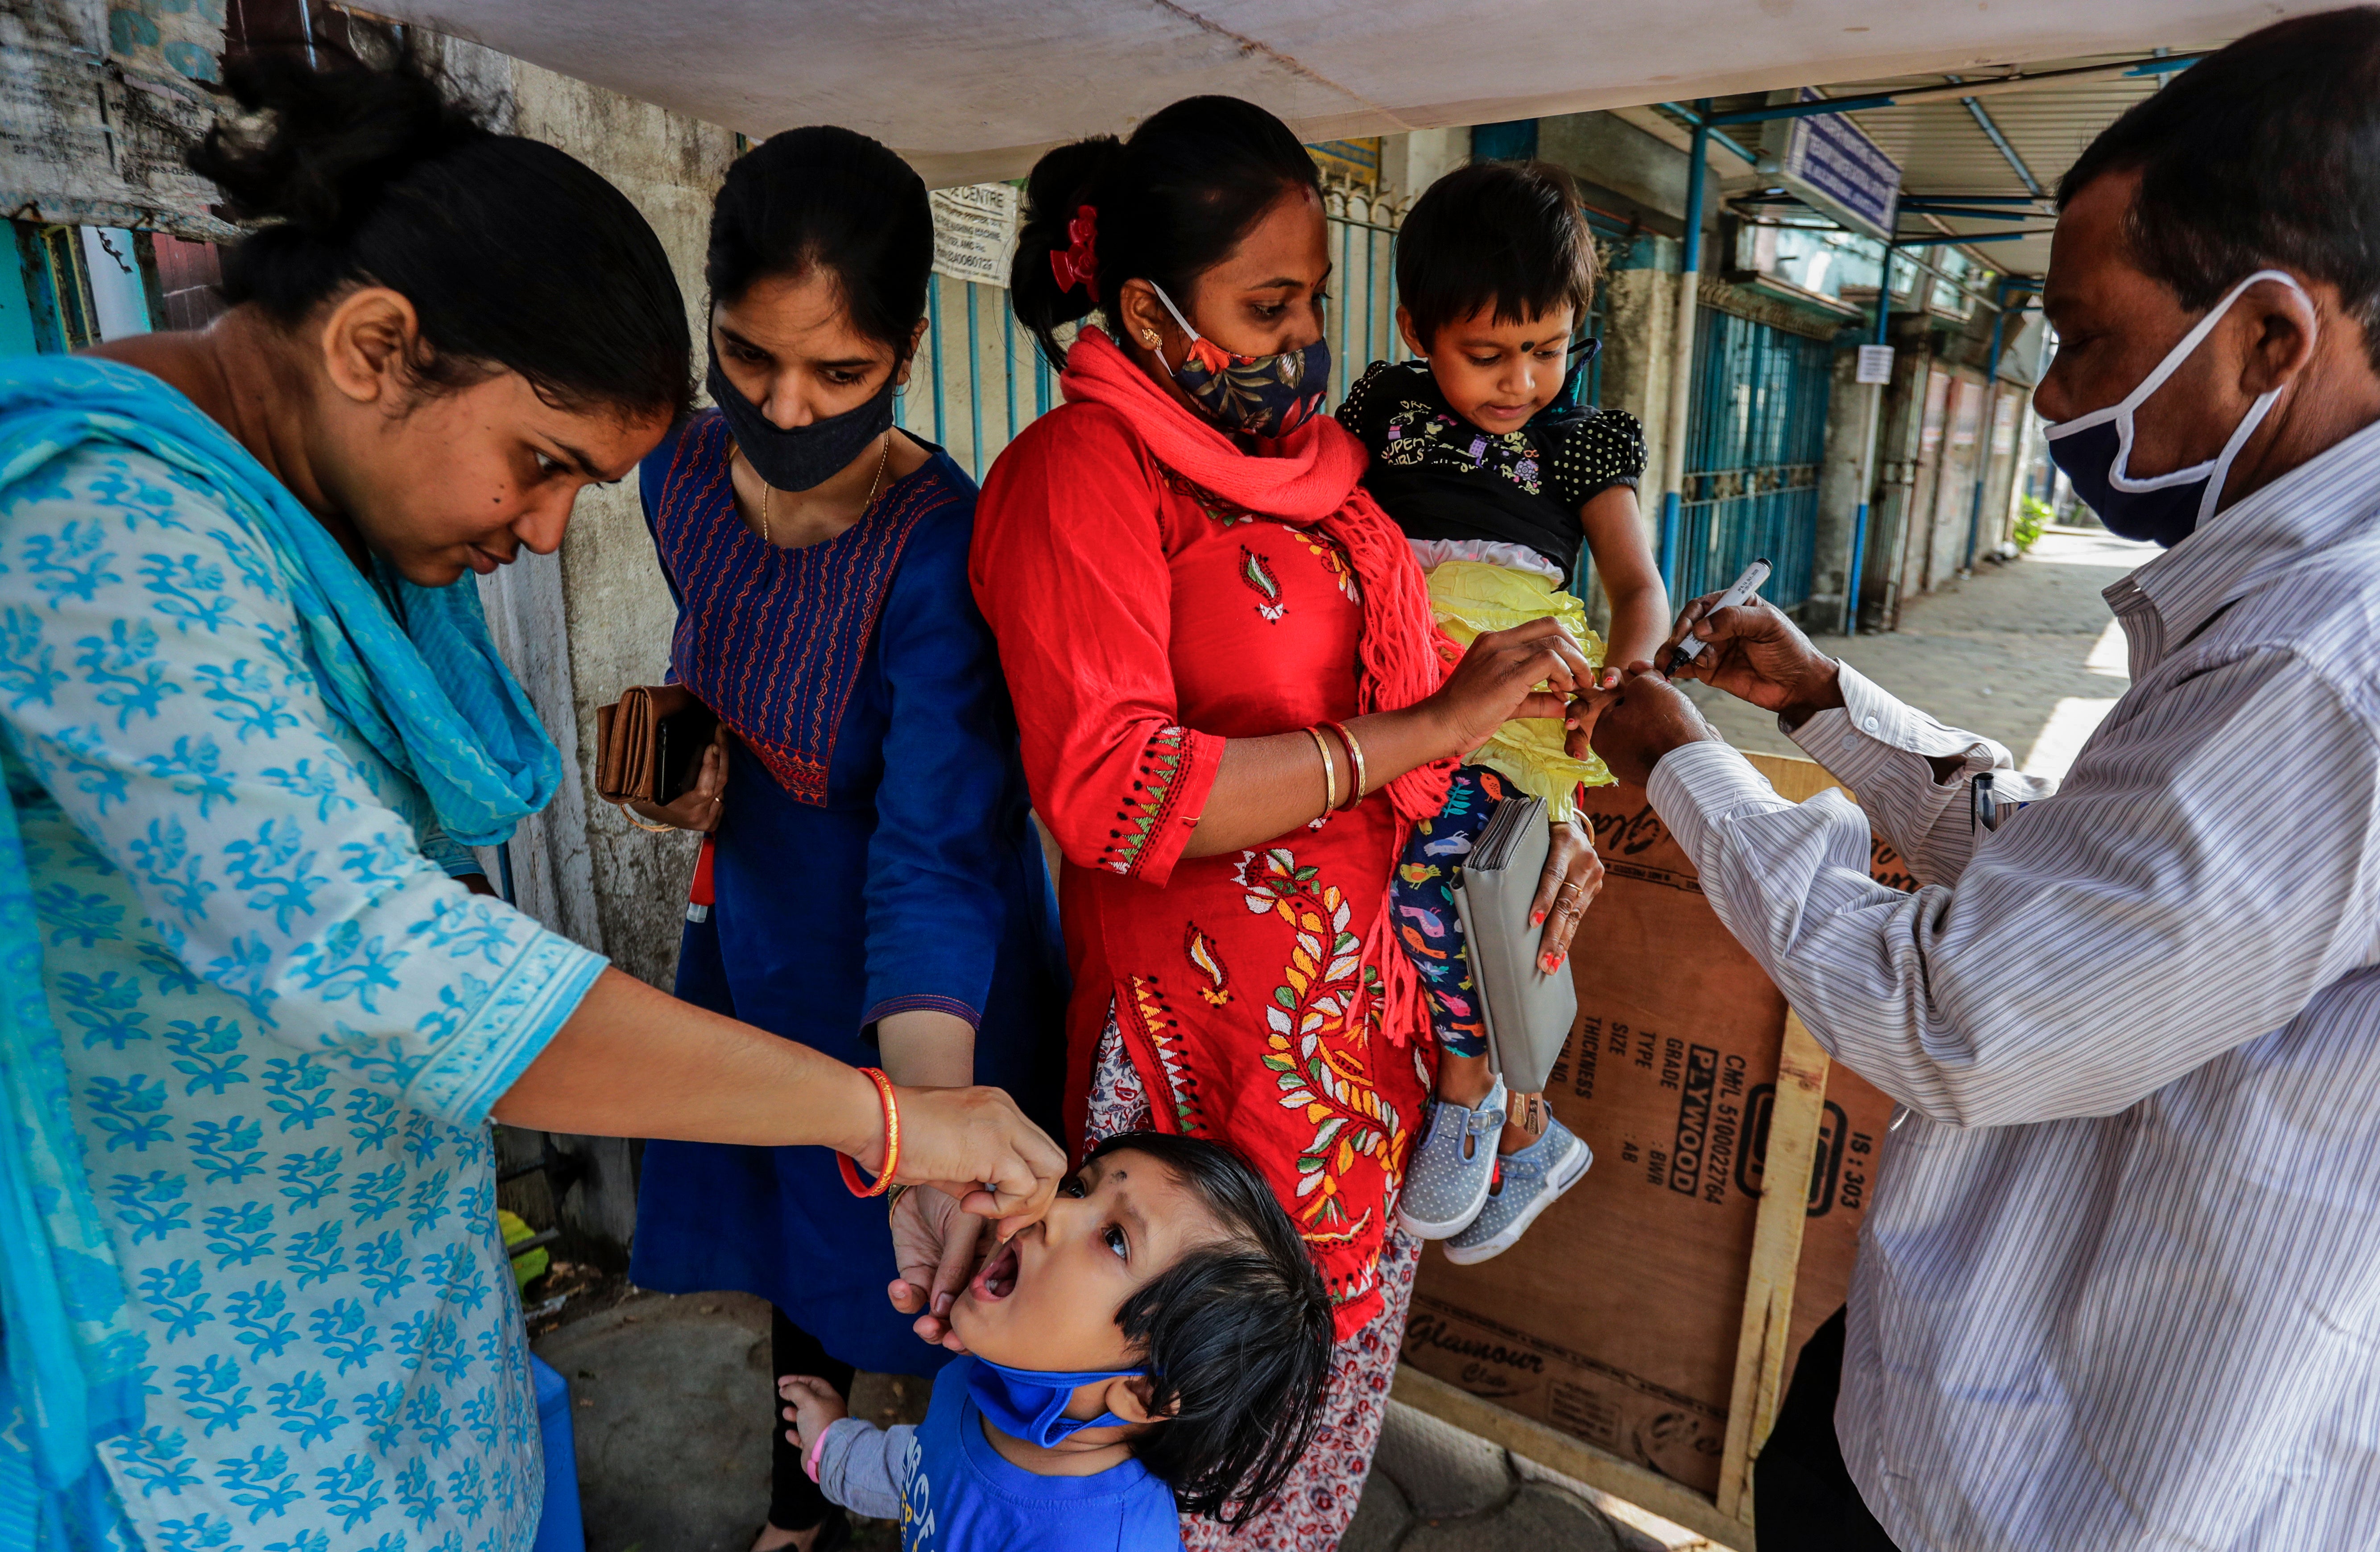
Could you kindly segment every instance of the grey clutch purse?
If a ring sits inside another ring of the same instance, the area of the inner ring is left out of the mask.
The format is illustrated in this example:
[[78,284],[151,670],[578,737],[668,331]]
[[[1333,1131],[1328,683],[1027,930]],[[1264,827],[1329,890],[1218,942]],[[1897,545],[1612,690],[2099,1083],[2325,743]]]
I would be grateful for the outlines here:
[[1501,802],[1463,864],[1453,891],[1482,1004],[1492,1066],[1514,1094],[1541,1092],[1568,1039],[1577,1013],[1576,993],[1567,963],[1551,976],[1538,970],[1536,957],[1543,928],[1531,926],[1527,916],[1549,852],[1550,836],[1543,800],[1513,796]]

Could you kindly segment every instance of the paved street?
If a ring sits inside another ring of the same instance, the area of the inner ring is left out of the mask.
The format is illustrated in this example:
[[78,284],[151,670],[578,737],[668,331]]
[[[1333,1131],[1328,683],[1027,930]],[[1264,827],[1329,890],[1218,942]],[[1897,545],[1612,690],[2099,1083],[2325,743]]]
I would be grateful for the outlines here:
[[[2021,768],[2039,774],[2062,775],[2082,742],[2128,685],[2124,641],[2099,591],[2157,552],[2154,546],[2120,540],[2097,530],[2051,530],[2019,562],[1985,566],[1957,588],[1910,600],[1898,633],[1820,638],[1819,644],[1898,697],[1948,723],[1991,737],[2010,748]],[[1698,686],[1691,691],[1718,729],[1741,749],[1791,755],[1800,753],[1767,716],[1741,702]]]

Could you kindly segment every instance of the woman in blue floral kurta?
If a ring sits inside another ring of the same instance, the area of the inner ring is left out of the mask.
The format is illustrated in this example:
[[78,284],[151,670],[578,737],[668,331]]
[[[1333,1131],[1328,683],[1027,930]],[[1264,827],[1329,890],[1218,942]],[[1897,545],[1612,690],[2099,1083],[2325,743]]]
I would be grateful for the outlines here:
[[[62,1037],[72,1117],[127,1291],[124,1326],[147,1400],[142,1425],[103,1448],[114,1490],[146,1546],[167,1548],[268,1545],[401,1548],[520,1545],[535,1521],[535,1415],[509,1268],[496,1231],[487,1110],[588,992],[603,959],[453,881],[480,866],[443,831],[420,787],[331,709],[298,600],[260,524],[171,463],[124,443],[87,441],[12,486],[0,540],[0,749],[42,939],[51,1018]],[[157,400],[148,422],[173,428],[176,406],[128,369],[79,363],[51,390],[117,388]]]
[[[579,487],[631,470],[687,400],[684,307],[657,240],[621,195],[558,151],[481,130],[409,66],[320,80],[288,60],[250,59],[231,70],[234,94],[275,115],[261,147],[212,139],[193,164],[220,181],[236,214],[280,219],[230,256],[227,315],[204,334],[147,336],[80,359],[0,362],[0,1546],[203,1552],[519,1552],[534,1536],[542,1474],[517,1304],[494,1219],[491,1109],[534,1127],[765,1144],[823,1143],[882,1162],[874,1086],[817,1052],[662,997],[488,895],[465,844],[492,844],[552,794],[560,760],[491,647],[466,575],[555,544]],[[1004,1098],[980,1090],[901,1091],[903,1180],[994,1182],[1003,1208],[1046,1203],[1062,1158]]]

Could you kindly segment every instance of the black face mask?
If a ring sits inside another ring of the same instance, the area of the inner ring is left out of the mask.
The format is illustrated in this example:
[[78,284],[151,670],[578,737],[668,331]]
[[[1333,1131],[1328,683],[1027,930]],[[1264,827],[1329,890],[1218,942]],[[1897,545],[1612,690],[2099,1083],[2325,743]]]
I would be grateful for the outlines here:
[[799,492],[818,486],[851,464],[871,442],[893,425],[893,400],[900,374],[896,368],[873,397],[852,409],[791,430],[776,426],[724,375],[713,348],[707,381],[707,389],[724,415],[736,445],[762,479],[774,489]]

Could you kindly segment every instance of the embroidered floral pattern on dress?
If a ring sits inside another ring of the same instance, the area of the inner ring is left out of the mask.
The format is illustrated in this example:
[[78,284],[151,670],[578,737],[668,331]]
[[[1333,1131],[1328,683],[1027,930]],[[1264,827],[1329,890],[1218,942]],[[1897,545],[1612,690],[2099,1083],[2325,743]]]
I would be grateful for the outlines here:
[[1343,546],[1329,535],[1311,529],[1284,525],[1332,578],[1344,598],[1359,605],[1362,600],[1361,586],[1355,576]]
[[824,542],[794,551],[766,544],[736,513],[729,486],[730,436],[722,416],[712,410],[697,418],[682,436],[656,511],[673,519],[653,525],[656,547],[681,604],[671,656],[678,679],[732,725],[780,784],[801,802],[824,806],[836,738],[886,598],[908,541],[920,520],[960,497],[941,480],[897,479],[856,525]]
[[[1320,1248],[1362,1239],[1374,1226],[1369,1206],[1351,1219],[1340,1195],[1342,1180],[1366,1160],[1382,1171],[1392,1194],[1407,1147],[1405,1122],[1380,1095],[1371,1070],[1377,978],[1363,963],[1363,942],[1351,931],[1352,909],[1337,886],[1319,883],[1318,867],[1299,865],[1287,847],[1245,853],[1237,874],[1251,915],[1277,915],[1295,931],[1292,955],[1268,1010],[1266,1067],[1273,1073],[1281,1108],[1301,1113],[1313,1131],[1296,1160],[1295,1215],[1305,1240]],[[1332,1291],[1342,1302],[1369,1291],[1369,1267]]]
[[1386,439],[1378,455],[1383,461],[1403,467],[1458,465],[1498,472],[1531,495],[1543,493],[1536,446],[1523,429],[1493,436],[1426,405],[1412,402],[1390,415],[1386,427]]
[[1161,468],[1161,476],[1168,489],[1193,501],[1208,519],[1224,528],[1257,522],[1255,514],[1196,485],[1171,468]]
[[1147,842],[1167,817],[1178,794],[1178,782],[1188,757],[1189,729],[1171,724],[1152,734],[1141,756],[1126,806],[1116,813],[1116,827],[1100,856],[1100,865],[1117,874],[1130,876],[1137,867]]
[[1269,623],[1279,623],[1286,613],[1280,583],[1264,557],[1244,545],[1241,550],[1240,579],[1258,597],[1257,612]]
[[1152,976],[1135,975],[1128,977],[1129,1004],[1138,1025],[1157,1055],[1173,1112],[1173,1124],[1170,1129],[1181,1134],[1196,1135],[1208,1131],[1196,1107],[1196,1084],[1183,1060],[1178,1021],[1159,981]]
[[1232,1000],[1228,974],[1214,945],[1193,923],[1185,924],[1184,954],[1208,983],[1197,988],[1200,996],[1212,1007],[1221,1008]]

